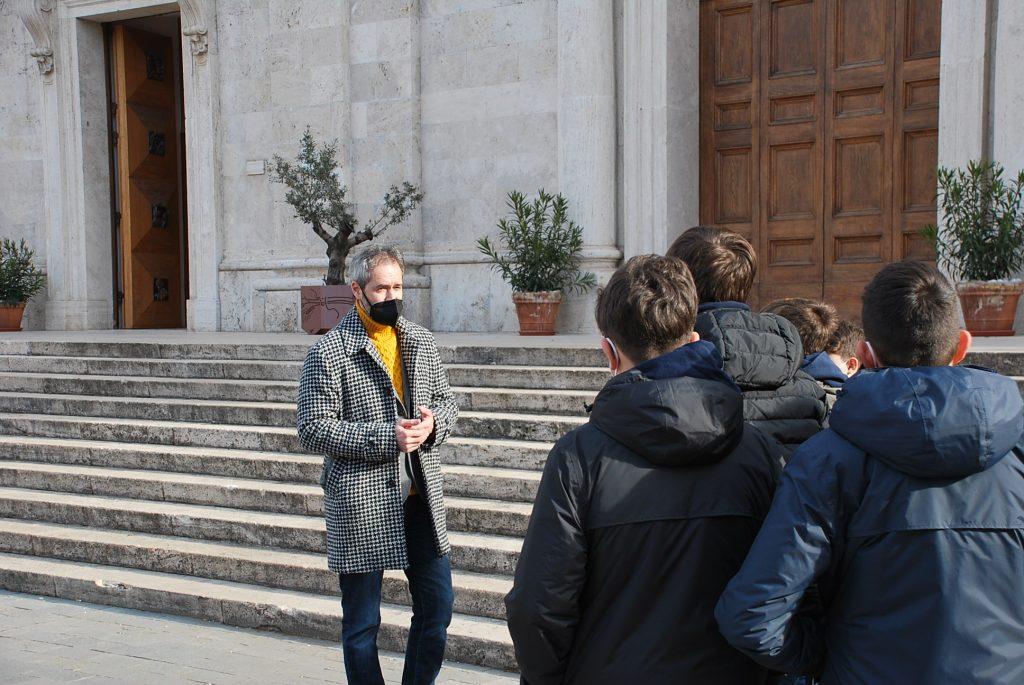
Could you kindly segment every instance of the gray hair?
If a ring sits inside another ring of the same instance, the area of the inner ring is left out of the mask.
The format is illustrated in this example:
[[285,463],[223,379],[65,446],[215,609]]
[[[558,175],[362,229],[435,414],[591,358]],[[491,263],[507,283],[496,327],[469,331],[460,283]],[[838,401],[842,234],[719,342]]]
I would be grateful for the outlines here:
[[381,245],[371,245],[363,249],[352,257],[350,269],[350,280],[358,283],[360,287],[364,287],[371,279],[373,270],[382,263],[391,261],[396,262],[404,275],[406,265],[404,255],[396,244],[385,244]]

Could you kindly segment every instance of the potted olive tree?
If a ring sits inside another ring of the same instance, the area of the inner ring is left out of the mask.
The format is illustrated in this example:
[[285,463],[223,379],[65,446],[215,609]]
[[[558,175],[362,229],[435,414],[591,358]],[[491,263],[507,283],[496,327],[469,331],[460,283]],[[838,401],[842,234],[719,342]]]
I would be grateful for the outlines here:
[[486,237],[478,239],[478,247],[487,257],[492,266],[512,288],[512,298],[516,308],[521,335],[555,335],[555,324],[563,290],[585,292],[597,283],[594,274],[580,271],[580,254],[583,245],[582,228],[567,218],[568,202],[561,194],[553,196],[540,189],[534,202],[528,202],[522,193],[513,190],[508,195],[509,216],[498,221],[499,237],[503,246],[500,250]]
[[287,186],[285,201],[295,209],[295,217],[310,225],[315,233],[325,242],[329,268],[322,286],[302,286],[301,291],[301,324],[304,331],[316,335],[331,329],[354,304],[354,298],[349,284],[345,282],[345,261],[351,250],[359,244],[372,240],[389,228],[404,221],[423,198],[423,193],[415,186],[405,181],[401,187],[394,186],[384,195],[383,202],[375,216],[359,228],[351,203],[346,201],[347,188],[340,181],[336,162],[337,142],[318,145],[307,127],[301,138],[299,152],[293,164],[275,155],[272,179]]
[[34,253],[22,239],[18,244],[9,239],[3,239],[0,243],[0,332],[21,331],[23,315],[27,302],[45,286],[46,276],[33,265]]
[[925,226],[924,233],[935,246],[939,265],[955,278],[967,328],[976,336],[1006,336],[1014,334],[1013,325],[1019,299],[1024,286],[1016,276],[1024,265],[1024,216],[1021,212],[1022,190],[1024,186],[1024,170],[1008,183],[1003,178],[1004,168],[993,161],[970,161],[965,168],[943,168],[938,169],[939,203],[943,218],[943,227]]

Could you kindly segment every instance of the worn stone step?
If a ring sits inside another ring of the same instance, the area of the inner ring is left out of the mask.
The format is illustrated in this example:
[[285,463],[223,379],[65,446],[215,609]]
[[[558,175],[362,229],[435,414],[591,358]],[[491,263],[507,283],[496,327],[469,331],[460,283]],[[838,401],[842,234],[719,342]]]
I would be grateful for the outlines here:
[[[194,617],[235,626],[276,630],[285,634],[336,641],[340,632],[341,610],[338,598],[209,579],[13,554],[0,554],[0,587],[5,590],[64,598],[141,610]],[[514,671],[516,665],[511,640],[503,621],[459,614],[454,616],[448,631],[447,658],[455,661]],[[379,643],[385,649],[403,651],[412,609],[385,603],[381,608],[382,620]]]
[[[54,492],[109,496],[149,501],[204,505],[254,511],[319,517],[323,515],[323,493],[319,485],[296,484],[215,476],[55,464],[15,462],[0,462],[0,486]],[[454,530],[524,536],[531,508],[529,503],[454,497],[445,498],[448,517],[448,527]]]
[[296,401],[298,385],[295,381],[235,380],[195,378],[168,378],[137,376],[77,375],[57,373],[35,373],[8,372],[0,374],[0,388],[7,392],[60,395],[117,397],[122,398],[163,398],[291,403]]
[[[98,441],[146,445],[147,450],[170,446],[187,448],[296,454],[310,456],[302,450],[293,428],[222,425],[203,423],[83,416],[54,416],[43,414],[0,413],[0,436],[69,440],[81,442]],[[453,437],[441,449],[441,462],[465,465],[488,466],[518,469],[542,469],[552,443],[523,440]],[[80,447],[78,453],[87,458],[92,451]],[[224,460],[220,468],[236,468]],[[139,459],[153,459],[152,454],[144,454]]]
[[[145,471],[166,471],[169,478],[171,474],[205,475],[278,482],[312,484],[318,483],[323,459],[314,455],[292,455],[281,453],[252,453],[243,451],[118,443],[35,439],[15,436],[0,436],[0,469],[3,461],[29,462],[67,466],[87,466]],[[450,495],[518,502],[533,502],[541,474],[534,471],[442,463],[446,493]]]
[[[0,340],[0,354],[13,355],[108,358],[204,360],[284,361],[303,361],[309,348],[318,338],[310,336],[307,343],[284,343],[280,342],[256,343],[242,342],[222,343],[158,342],[131,340],[116,341],[46,340],[26,340],[8,339]],[[60,334],[55,332],[52,338],[59,338]]]
[[[164,471],[303,483],[318,483],[323,459],[318,455],[296,454],[169,445],[141,444],[14,435],[0,435],[0,460],[22,461],[117,468]],[[507,488],[517,490],[520,486],[501,486],[499,490],[473,492],[472,481],[464,481],[472,472],[455,471],[456,467],[488,467],[488,475],[499,481],[504,477],[522,479],[524,470],[541,468],[549,446],[542,444],[531,448],[532,443],[512,443],[507,453],[500,451],[500,441],[477,441],[499,453],[487,458],[467,458],[465,453],[476,454],[477,446],[460,444],[471,439],[454,439],[459,448],[445,451],[442,462],[446,467],[446,473],[460,473],[446,478],[446,491],[452,494],[499,499],[519,499],[495,494]],[[529,459],[503,458],[518,448],[523,453],[533,456]],[[457,461],[448,458],[457,454],[464,459]]]
[[443,363],[448,364],[583,367],[606,367],[607,363],[595,339],[593,347],[575,347],[554,345],[548,346],[537,345],[535,342],[516,339],[516,345],[506,345],[466,344],[450,345],[443,341],[439,341],[438,348]]
[[[114,398],[108,397],[0,392],[0,412],[79,416],[110,417],[264,428],[268,427],[287,428],[295,439],[296,411],[294,405],[285,403],[196,400],[165,398]],[[587,416],[566,416],[554,414],[526,414],[522,413],[463,411],[454,430],[456,435],[468,437],[499,437],[520,440],[554,441],[570,430],[587,422]],[[287,451],[301,451],[297,447]]]
[[[298,383],[294,381],[268,381],[168,378],[136,376],[117,376],[0,372],[0,386],[5,392],[22,394],[63,395],[82,397],[172,399],[272,403],[294,406],[298,393]],[[453,389],[461,407],[468,410],[497,411],[583,415],[585,403],[593,402],[594,394],[586,391],[463,387]]]
[[455,386],[539,389],[586,390],[596,394],[604,385],[610,376],[606,368],[592,367],[556,367],[534,366],[453,364],[446,367],[451,384]]
[[122,357],[76,357],[54,356],[0,355],[0,371],[8,372],[114,376],[240,380],[294,381],[301,375],[302,361],[219,360],[215,359],[157,359]]
[[594,401],[596,393],[578,390],[468,387],[453,387],[453,391],[463,411],[520,412],[540,414],[553,414],[573,416],[586,416],[586,405]]
[[[52,437],[36,437],[25,435],[0,435],[0,459],[4,460],[173,472],[303,483],[318,483],[323,461],[320,455],[225,449],[210,447],[152,444]],[[62,420],[56,417],[52,422],[59,425]]]
[[[34,340],[0,339],[0,354],[7,355],[154,359],[276,361],[303,361],[309,348],[318,338],[310,335],[308,343],[280,342],[197,343],[172,341],[160,342],[130,340],[116,341]],[[561,344],[556,340],[542,342],[515,337],[510,340],[492,340],[474,341],[472,336],[451,336],[441,334],[437,341],[440,356],[444,364],[486,364],[536,366],[570,366],[601,367],[607,364],[597,345],[581,347],[577,344]]]
[[266,426],[250,426],[178,421],[161,421],[143,418],[121,418],[114,416],[77,416],[42,413],[0,413],[0,434],[18,436],[22,435],[44,437],[188,446],[305,454],[300,445],[294,428]]
[[[172,536],[326,554],[326,533],[323,517],[262,512],[211,506],[137,500],[127,498],[0,487],[0,517]],[[450,531],[453,567],[484,573],[513,574],[522,542],[517,537]]]
[[[322,595],[339,595],[338,576],[327,568],[326,559],[321,555],[175,537],[0,518],[0,552],[13,553],[237,582]],[[456,611],[463,614],[505,619],[503,597],[511,588],[511,577],[455,570],[452,574]],[[384,572],[383,597],[386,602],[410,606],[411,600],[404,571],[388,570]]]

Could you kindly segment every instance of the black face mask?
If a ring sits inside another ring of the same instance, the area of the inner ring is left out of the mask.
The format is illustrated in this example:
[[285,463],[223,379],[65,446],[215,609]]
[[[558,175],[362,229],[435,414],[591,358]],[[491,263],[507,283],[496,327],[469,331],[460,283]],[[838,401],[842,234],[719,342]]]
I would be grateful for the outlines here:
[[395,326],[402,312],[402,299],[392,299],[372,304],[364,297],[367,307],[367,313],[373,321],[380,324],[390,326]]

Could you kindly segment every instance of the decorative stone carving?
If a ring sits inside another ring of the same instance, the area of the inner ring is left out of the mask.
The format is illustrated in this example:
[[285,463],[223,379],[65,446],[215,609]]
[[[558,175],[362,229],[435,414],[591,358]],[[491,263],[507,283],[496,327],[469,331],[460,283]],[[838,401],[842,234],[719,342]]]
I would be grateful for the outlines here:
[[51,78],[54,68],[53,33],[53,18],[56,0],[16,0],[15,7],[18,14],[21,18],[34,42],[34,46],[29,53],[37,60],[40,74],[47,78]]
[[191,51],[197,62],[204,63],[208,52],[208,19],[211,6],[207,0],[180,0],[179,4],[182,14],[183,35],[188,37],[190,41]]

